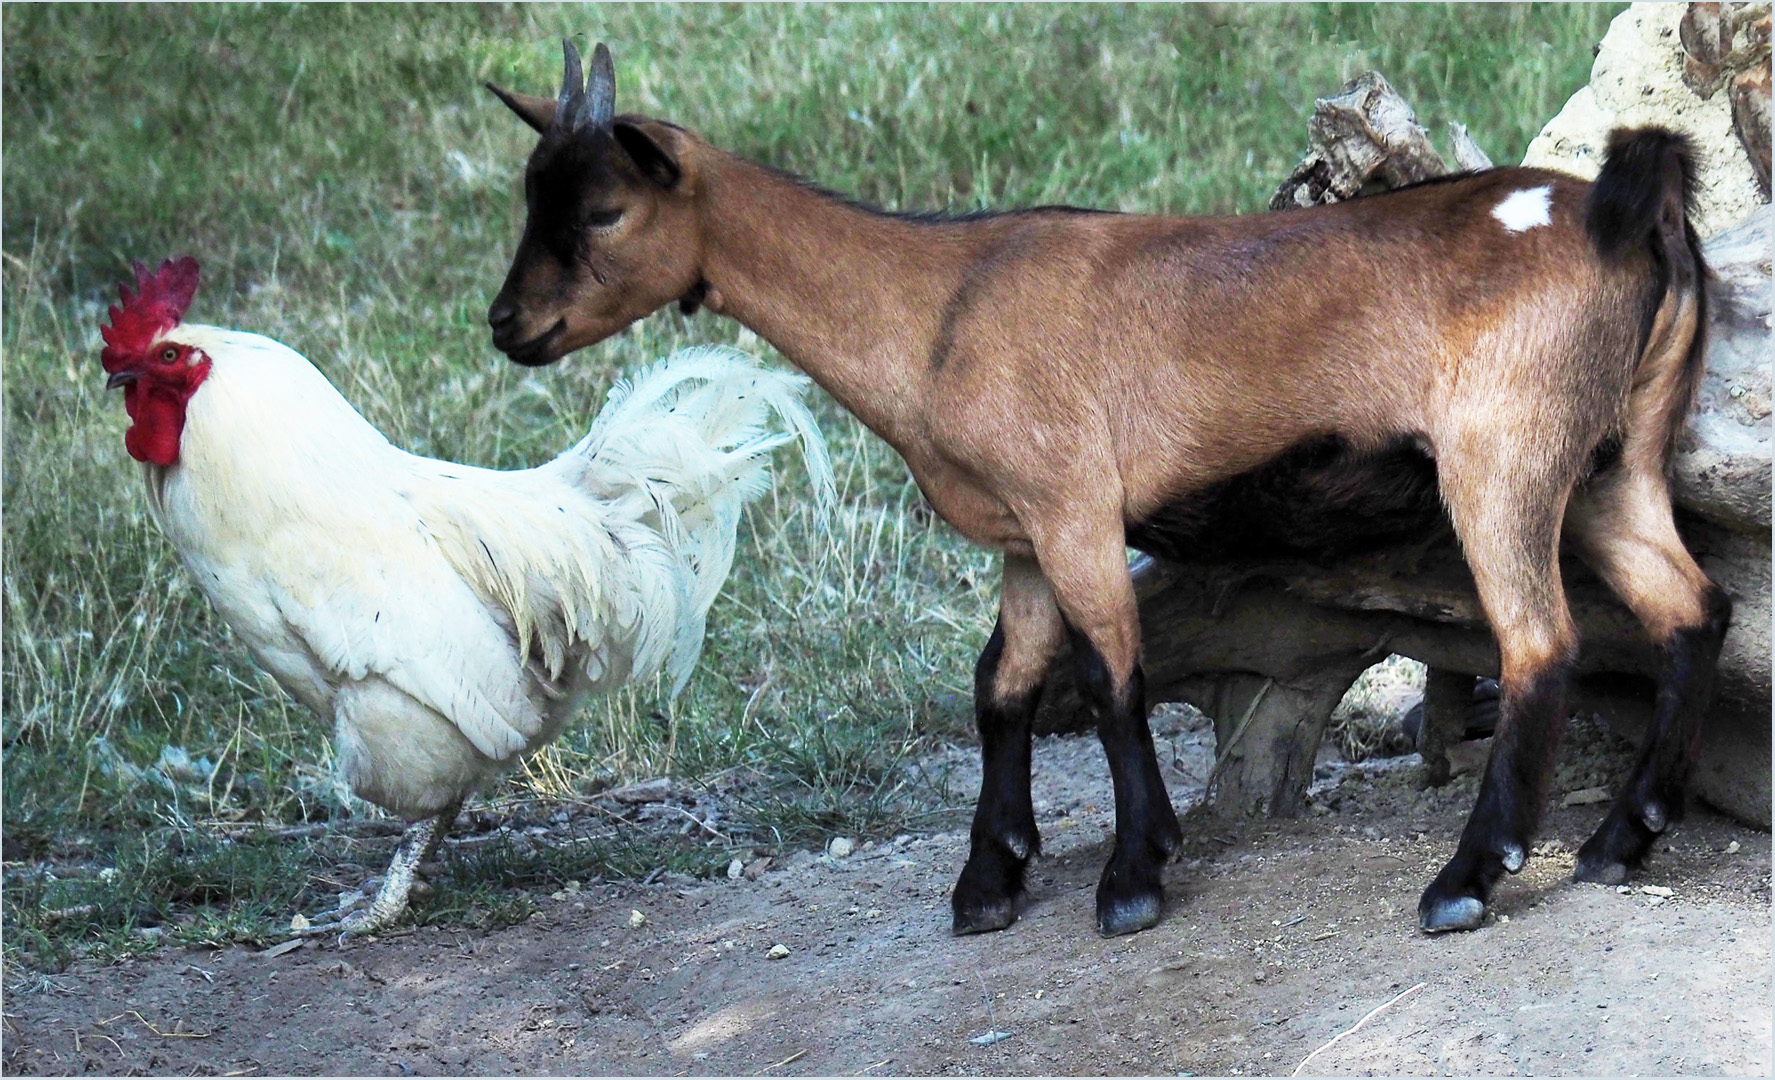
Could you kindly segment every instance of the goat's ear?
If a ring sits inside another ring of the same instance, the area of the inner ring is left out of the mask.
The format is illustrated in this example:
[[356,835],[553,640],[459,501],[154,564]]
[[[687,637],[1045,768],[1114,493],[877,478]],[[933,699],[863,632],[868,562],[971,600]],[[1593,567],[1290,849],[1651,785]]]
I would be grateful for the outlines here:
[[613,135],[644,175],[662,188],[669,190],[676,187],[682,177],[682,168],[673,156],[639,126],[622,120],[616,120],[612,127]]
[[557,109],[557,99],[537,97],[509,92],[490,82],[483,85],[529,126],[539,133],[544,132],[550,125]]

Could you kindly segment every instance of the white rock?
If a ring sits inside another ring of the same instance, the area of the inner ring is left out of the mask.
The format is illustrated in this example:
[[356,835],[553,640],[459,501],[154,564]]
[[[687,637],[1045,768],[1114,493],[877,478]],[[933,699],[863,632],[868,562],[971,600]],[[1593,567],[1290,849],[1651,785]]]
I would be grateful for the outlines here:
[[1673,492],[1679,504],[1731,529],[1767,529],[1770,524],[1771,413],[1772,399],[1768,345],[1771,326],[1771,244],[1775,229],[1775,212],[1766,204],[1748,219],[1709,241],[1703,251],[1715,279],[1709,291],[1710,325],[1705,373],[1698,394],[1697,408],[1680,443],[1673,467]]
[[854,841],[844,837],[838,837],[831,840],[827,846],[827,854],[831,857],[836,859],[848,857],[855,849]]
[[770,948],[765,955],[766,959],[773,960],[785,958],[790,955],[790,950],[785,944],[777,943]]
[[1704,239],[1740,221],[1762,203],[1755,175],[1734,130],[1729,93],[1717,92],[1704,102],[1682,80],[1684,61],[1677,29],[1687,4],[1635,2],[1610,24],[1593,66],[1590,83],[1575,94],[1530,145],[1522,164],[1560,170],[1591,180],[1599,171],[1608,133],[1613,127],[1658,124],[1689,134],[1695,143],[1699,176],[1696,226]]

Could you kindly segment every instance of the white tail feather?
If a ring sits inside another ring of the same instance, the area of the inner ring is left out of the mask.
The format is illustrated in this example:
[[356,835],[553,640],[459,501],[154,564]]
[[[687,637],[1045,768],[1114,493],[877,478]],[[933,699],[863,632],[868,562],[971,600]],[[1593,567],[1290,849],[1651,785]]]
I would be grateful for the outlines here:
[[[770,489],[768,454],[777,447],[797,440],[818,501],[824,509],[833,499],[833,484],[824,441],[801,399],[810,381],[799,374],[763,369],[751,355],[726,347],[689,347],[613,387],[593,427],[573,452],[586,464],[582,483],[597,493],[643,492],[654,511],[650,518],[689,572],[687,596],[679,614],[668,666],[675,694],[688,679],[701,650],[706,614],[729,573],[735,553],[737,527],[744,505]],[[771,430],[773,418],[790,430]]]
[[558,681],[570,666],[584,672],[593,691],[666,669],[675,695],[688,680],[702,649],[706,614],[731,569],[742,508],[770,488],[768,456],[774,448],[797,440],[822,510],[835,498],[824,441],[800,398],[810,381],[798,374],[766,370],[747,354],[729,348],[685,349],[614,386],[590,431],[574,448],[538,469],[508,474],[418,459],[431,475],[412,492],[444,554],[485,600],[508,612],[522,655],[534,656],[547,679]]

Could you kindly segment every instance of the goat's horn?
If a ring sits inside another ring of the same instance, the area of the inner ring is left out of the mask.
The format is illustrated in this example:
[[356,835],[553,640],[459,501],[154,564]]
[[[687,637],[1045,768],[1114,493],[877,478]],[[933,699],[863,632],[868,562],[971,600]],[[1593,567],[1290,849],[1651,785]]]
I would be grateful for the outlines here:
[[584,82],[580,54],[570,39],[563,39],[564,63],[564,76],[557,103],[555,122],[561,129],[570,133],[579,128],[583,114]]
[[586,85],[586,95],[589,106],[589,120],[599,127],[609,125],[614,117],[615,95],[614,66],[610,51],[601,41],[594,50],[589,78]]

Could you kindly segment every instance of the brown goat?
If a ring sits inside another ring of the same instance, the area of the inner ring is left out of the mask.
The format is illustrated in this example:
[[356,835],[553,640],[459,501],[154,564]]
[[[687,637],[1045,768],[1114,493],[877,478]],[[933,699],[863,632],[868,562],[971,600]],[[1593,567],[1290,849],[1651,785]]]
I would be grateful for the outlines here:
[[1540,169],[1502,168],[1327,207],[1233,218],[1168,218],[1049,208],[950,218],[882,213],[730,154],[667,122],[614,114],[614,74],[602,44],[585,88],[571,43],[564,86],[555,101],[490,89],[542,136],[524,175],[529,217],[508,277],[489,313],[495,344],[520,364],[545,364],[605,338],[674,300],[734,317],[777,348],[902,454],[932,507],[969,539],[1004,553],[1001,617],[976,670],[976,709],[985,767],[969,856],[952,897],[956,933],[1000,929],[1015,920],[1026,863],[1040,846],[1029,793],[1031,716],[1053,655],[1070,633],[1114,779],[1117,839],[1096,894],[1099,930],[1114,935],[1153,926],[1162,913],[1161,868],[1181,839],[1146,724],[1138,623],[1124,545],[1185,559],[1227,543],[1327,557],[1452,522],[1501,649],[1503,702],[1491,760],[1456,854],[1422,895],[1419,923],[1427,931],[1477,927],[1500,874],[1523,867],[1537,825],[1577,643],[1556,559],[1563,532],[1639,617],[1665,656],[1654,722],[1638,765],[1577,861],[1580,880],[1623,881],[1682,806],[1684,777],[1730,607],[1677,537],[1666,482],[1669,457],[1700,371],[1704,267],[1685,211],[1689,159],[1682,139],[1663,131],[1617,132],[1596,184]]

